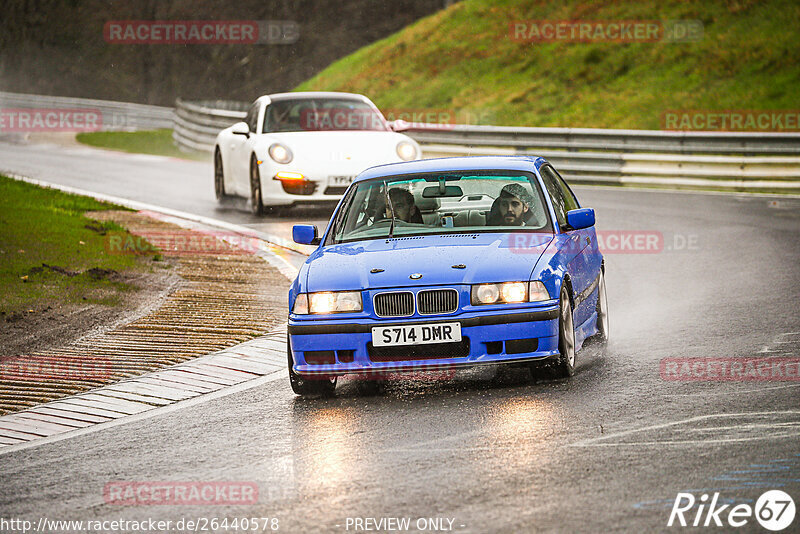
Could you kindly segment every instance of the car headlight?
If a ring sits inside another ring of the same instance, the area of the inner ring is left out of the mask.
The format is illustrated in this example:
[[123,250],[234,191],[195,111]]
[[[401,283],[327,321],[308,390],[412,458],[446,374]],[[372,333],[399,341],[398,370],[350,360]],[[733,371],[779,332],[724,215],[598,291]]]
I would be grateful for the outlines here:
[[417,158],[417,150],[415,146],[411,143],[407,141],[401,141],[397,146],[396,150],[398,155],[401,159],[405,161],[409,161],[413,160]]
[[363,309],[361,294],[359,291],[347,291],[343,292],[320,292],[298,295],[293,306],[292,312],[296,314],[322,314],[346,312],[357,312]]
[[284,145],[280,143],[275,143],[270,146],[268,151],[271,158],[278,163],[287,164],[291,162],[293,158],[293,155],[289,148]]
[[550,299],[549,294],[541,281],[533,281],[531,282],[514,282],[479,284],[473,285],[471,289],[471,303],[475,305],[498,304],[511,304],[527,302],[536,302]]
[[531,281],[529,284],[529,295],[528,302],[536,302],[541,301],[550,300],[549,293],[544,285],[541,281]]

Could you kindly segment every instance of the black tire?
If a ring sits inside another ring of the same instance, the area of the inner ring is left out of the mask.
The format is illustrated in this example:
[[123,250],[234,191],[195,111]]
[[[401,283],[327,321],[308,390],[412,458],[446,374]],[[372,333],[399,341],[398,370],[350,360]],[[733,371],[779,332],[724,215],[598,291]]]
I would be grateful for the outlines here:
[[557,379],[570,377],[574,375],[575,369],[575,335],[572,308],[567,289],[566,284],[562,284],[559,300],[559,354],[555,361],[538,362],[531,365],[531,373],[533,378]]
[[356,384],[357,395],[366,397],[382,395],[384,393],[386,386],[386,380],[377,378],[373,379],[367,376],[361,376]]
[[287,347],[288,367],[290,383],[292,389],[294,393],[300,396],[329,397],[334,395],[337,380],[336,377],[330,378],[324,378],[322,377],[310,379],[304,378],[293,371],[293,360],[290,342],[287,339]]
[[255,215],[260,215],[264,213],[264,209],[262,197],[261,186],[260,173],[255,155],[252,155],[250,165],[250,210]]
[[609,328],[608,307],[605,282],[604,273],[601,269],[599,284],[598,282],[598,297],[596,306],[597,320],[597,327],[598,333],[593,336],[593,341],[597,342],[603,345],[607,344],[609,337]]
[[229,197],[225,194],[224,176],[224,172],[221,155],[219,148],[216,146],[214,156],[214,180],[215,194],[217,201],[221,201]]

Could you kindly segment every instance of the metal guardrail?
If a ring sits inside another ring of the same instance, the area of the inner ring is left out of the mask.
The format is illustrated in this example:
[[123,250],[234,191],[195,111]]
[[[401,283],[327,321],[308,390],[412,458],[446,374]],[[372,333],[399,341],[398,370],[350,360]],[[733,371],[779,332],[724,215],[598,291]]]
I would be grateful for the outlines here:
[[[712,187],[726,189],[774,189],[800,192],[800,133],[683,132],[570,128],[549,128],[407,124],[398,122],[394,127],[420,142],[425,157],[442,157],[468,155],[539,155],[549,159],[569,181],[591,183]],[[179,99],[176,103],[175,123],[173,137],[180,147],[191,150],[212,151],[217,133],[222,129],[244,119],[248,104],[241,102],[187,102]]]
[[750,156],[759,155],[800,155],[800,133],[750,132],[705,132],[683,131],[597,129],[589,128],[552,128],[444,125],[437,125],[436,129],[411,127],[406,132],[422,144],[431,144],[476,147],[506,147],[518,152],[550,150],[612,152],[624,153],[647,152],[663,154],[733,154]]
[[[398,122],[394,127],[420,142],[425,157],[469,155],[541,155],[551,161],[567,179],[574,182],[620,184],[676,185],[748,190],[765,189],[800,192],[800,133],[746,132],[689,132],[571,128],[551,128],[407,124]],[[104,130],[124,130],[172,128],[174,141],[182,150],[211,152],[218,131],[244,119],[250,103],[222,100],[190,102],[178,98],[175,108],[109,101],[0,92],[0,108],[93,109],[102,112]]]
[[173,109],[168,107],[102,100],[4,92],[0,92],[0,108],[7,109],[30,109],[47,110],[51,109],[94,110],[100,112],[102,119],[102,131],[129,131],[151,129],[167,129],[173,127]]
[[188,102],[177,98],[174,115],[173,138],[180,149],[187,150],[212,152],[214,146],[215,138],[220,131],[245,118],[249,103],[225,100]]

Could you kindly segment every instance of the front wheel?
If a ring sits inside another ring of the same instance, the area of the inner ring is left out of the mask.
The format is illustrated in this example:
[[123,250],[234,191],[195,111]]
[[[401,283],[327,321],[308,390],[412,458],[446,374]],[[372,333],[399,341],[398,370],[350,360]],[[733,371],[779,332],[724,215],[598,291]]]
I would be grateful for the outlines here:
[[567,290],[566,284],[562,284],[559,300],[559,316],[558,320],[559,338],[558,346],[559,353],[556,361],[538,362],[530,366],[533,379],[540,378],[551,379],[566,378],[574,375],[575,369],[575,335],[572,308]]
[[335,390],[337,380],[336,377],[331,378],[323,377],[310,379],[302,377],[293,371],[293,360],[290,342],[287,340],[288,369],[291,387],[294,393],[301,396],[311,396],[328,397],[333,395]]
[[214,156],[214,180],[215,194],[217,201],[221,201],[228,197],[225,192],[224,177],[224,172],[222,164],[222,159],[219,147],[216,146]]
[[250,200],[250,210],[255,215],[261,215],[264,211],[261,187],[260,173],[255,155],[251,156],[250,169],[250,187],[251,191]]

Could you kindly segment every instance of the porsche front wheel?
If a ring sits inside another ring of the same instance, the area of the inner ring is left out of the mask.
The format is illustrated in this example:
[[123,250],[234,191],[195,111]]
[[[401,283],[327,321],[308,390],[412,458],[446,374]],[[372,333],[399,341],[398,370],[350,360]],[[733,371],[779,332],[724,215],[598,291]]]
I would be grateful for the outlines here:
[[219,147],[216,146],[214,156],[214,179],[215,195],[217,200],[221,201],[228,197],[225,192],[224,176],[224,172],[222,163],[222,159]]
[[251,191],[250,198],[250,209],[253,214],[257,215],[261,215],[264,211],[262,196],[260,174],[256,157],[251,155],[250,170],[250,187]]

